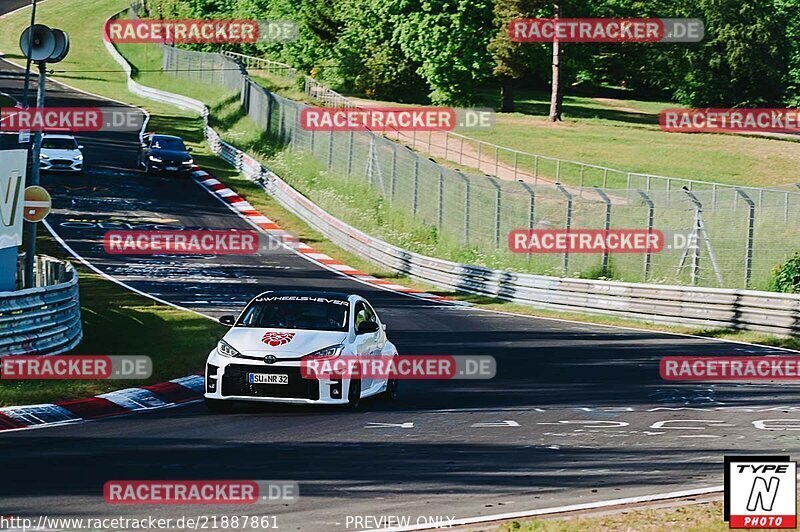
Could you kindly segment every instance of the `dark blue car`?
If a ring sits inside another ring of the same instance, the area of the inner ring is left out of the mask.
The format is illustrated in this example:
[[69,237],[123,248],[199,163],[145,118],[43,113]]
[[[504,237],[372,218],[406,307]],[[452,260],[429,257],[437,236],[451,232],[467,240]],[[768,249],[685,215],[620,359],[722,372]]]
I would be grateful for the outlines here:
[[190,149],[186,147],[182,139],[176,136],[148,133],[143,137],[138,156],[138,165],[143,168],[148,174],[153,173],[187,174],[191,171],[194,162],[190,154]]

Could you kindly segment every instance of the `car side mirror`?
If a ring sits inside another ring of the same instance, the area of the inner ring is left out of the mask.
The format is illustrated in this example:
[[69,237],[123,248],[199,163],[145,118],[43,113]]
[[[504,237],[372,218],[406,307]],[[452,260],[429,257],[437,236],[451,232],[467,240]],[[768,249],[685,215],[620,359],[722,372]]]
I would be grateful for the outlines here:
[[227,326],[232,326],[234,325],[236,321],[236,317],[233,315],[223,315],[218,320],[220,324]]
[[84,149],[84,146],[82,145],[78,145],[78,149]]
[[356,330],[357,335],[372,333],[377,332],[380,328],[379,323],[372,321],[364,321],[359,324]]
[[187,150],[187,152],[192,152],[192,148],[190,147],[188,147]]

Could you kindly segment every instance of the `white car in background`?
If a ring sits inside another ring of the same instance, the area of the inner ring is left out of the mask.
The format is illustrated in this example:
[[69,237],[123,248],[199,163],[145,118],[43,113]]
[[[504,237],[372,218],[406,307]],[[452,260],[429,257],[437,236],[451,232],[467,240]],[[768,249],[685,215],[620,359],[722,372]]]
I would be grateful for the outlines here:
[[60,134],[44,133],[42,136],[42,143],[40,155],[40,167],[42,171],[55,171],[79,173],[83,171],[83,166],[84,158],[82,152],[83,146],[79,145],[74,136],[67,134]]
[[359,295],[303,290],[267,291],[252,299],[238,318],[230,315],[220,317],[220,323],[232,327],[208,356],[205,374],[205,402],[210,410],[218,412],[230,410],[236,401],[254,401],[305,404],[343,405],[355,409],[362,398],[378,395],[394,400],[397,394],[397,380],[385,375],[381,378],[364,374],[361,378],[345,374],[311,375],[302,371],[301,366],[307,369],[309,361],[356,360],[378,357],[393,361],[397,354],[396,348],[386,337],[385,329],[371,305]]

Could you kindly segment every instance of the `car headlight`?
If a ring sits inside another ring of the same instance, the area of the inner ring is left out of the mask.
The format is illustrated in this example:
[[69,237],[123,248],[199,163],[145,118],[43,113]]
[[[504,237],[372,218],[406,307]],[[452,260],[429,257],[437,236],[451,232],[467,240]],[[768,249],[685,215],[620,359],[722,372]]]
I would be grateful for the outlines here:
[[218,341],[217,349],[218,353],[223,356],[230,357],[237,357],[241,354],[229,344],[223,340]]
[[81,161],[83,160],[83,156],[82,154],[78,154],[74,156],[73,159],[77,161]]
[[47,154],[41,153],[40,154],[40,159],[49,159],[49,156]]
[[193,158],[183,162],[182,164],[186,165],[190,165],[194,164]]
[[162,160],[161,158],[150,155],[148,159],[152,162],[162,162]]
[[315,360],[332,359],[338,358],[341,354],[344,348],[344,344],[339,344],[330,346],[313,352],[302,357],[304,359],[313,359]]

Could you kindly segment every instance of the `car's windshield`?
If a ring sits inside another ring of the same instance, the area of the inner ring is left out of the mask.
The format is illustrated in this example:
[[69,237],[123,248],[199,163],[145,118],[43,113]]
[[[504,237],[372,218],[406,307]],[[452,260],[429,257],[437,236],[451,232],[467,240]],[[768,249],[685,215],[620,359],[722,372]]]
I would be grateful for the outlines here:
[[335,331],[346,331],[348,327],[348,313],[349,305],[347,301],[322,297],[300,296],[264,296],[255,299],[246,310],[237,326],[264,328],[278,328]]
[[162,138],[155,138],[152,143],[151,148],[156,149],[160,149],[174,151],[186,151],[185,146],[182,141],[178,139]]
[[78,149],[78,145],[75,139],[69,138],[48,138],[46,137],[42,139],[42,143],[41,147],[47,149],[69,150],[73,150]]

